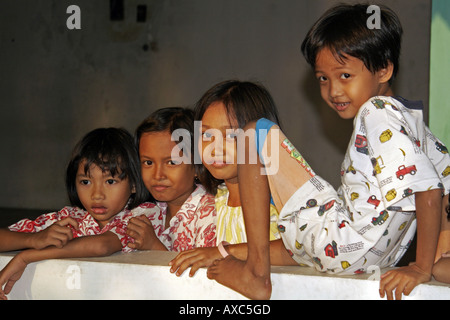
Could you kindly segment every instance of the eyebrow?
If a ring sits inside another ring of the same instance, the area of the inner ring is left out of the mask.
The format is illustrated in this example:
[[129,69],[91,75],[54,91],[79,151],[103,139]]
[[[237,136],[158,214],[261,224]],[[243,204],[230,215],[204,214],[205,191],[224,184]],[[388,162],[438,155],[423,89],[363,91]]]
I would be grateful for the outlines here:
[[213,127],[207,125],[203,125],[202,123],[202,129],[214,129],[221,130],[226,129],[224,130],[229,129],[238,129],[238,126],[234,127],[230,125],[226,126],[223,126],[219,128]]
[[[146,155],[144,155],[140,156],[140,158],[141,162],[143,160],[149,160],[153,161],[153,158]],[[166,157],[161,160],[165,161],[168,160],[172,160],[171,154],[170,156]]]
[[[89,173],[88,171],[85,175],[85,173],[79,173],[75,176],[78,178],[91,178],[90,174]],[[110,171],[106,171],[104,172],[103,173],[103,177],[116,177],[112,175]],[[120,176],[120,175],[119,171],[116,175],[116,176]]]

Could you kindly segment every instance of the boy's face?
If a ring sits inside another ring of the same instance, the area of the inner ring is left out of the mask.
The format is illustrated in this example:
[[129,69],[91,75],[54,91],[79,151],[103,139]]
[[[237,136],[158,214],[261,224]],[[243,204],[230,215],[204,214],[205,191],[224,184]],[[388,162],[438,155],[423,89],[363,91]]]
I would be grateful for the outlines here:
[[315,74],[320,83],[321,96],[330,107],[337,112],[340,117],[344,119],[350,119],[354,118],[363,104],[373,96],[389,96],[393,95],[392,91],[388,82],[392,74],[392,64],[385,68],[373,73],[367,69],[362,60],[351,56],[347,56],[342,61],[338,61],[329,48],[324,48],[319,51],[316,59]]

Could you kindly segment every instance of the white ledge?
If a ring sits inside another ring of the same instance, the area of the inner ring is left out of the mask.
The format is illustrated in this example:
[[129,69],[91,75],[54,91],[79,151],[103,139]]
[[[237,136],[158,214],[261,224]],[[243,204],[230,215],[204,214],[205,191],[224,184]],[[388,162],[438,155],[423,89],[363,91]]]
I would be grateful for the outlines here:
[[[186,271],[180,278],[170,273],[168,263],[177,254],[172,252],[150,251],[141,251],[127,254],[118,253],[108,257],[52,260],[48,260],[30,264],[7,298],[12,300],[35,299],[51,300],[56,299],[74,299],[83,300],[116,299],[176,300],[237,300],[246,299],[242,295],[207,278],[205,269],[200,269],[192,279]],[[272,267],[272,299],[277,300],[305,299],[303,300],[330,299],[373,300],[380,299],[378,292],[379,282],[367,278],[377,278],[373,275],[333,276],[321,273],[307,267]],[[450,300],[450,286],[433,281],[416,287],[407,299],[432,300]],[[7,264],[16,252],[0,253],[0,269]]]

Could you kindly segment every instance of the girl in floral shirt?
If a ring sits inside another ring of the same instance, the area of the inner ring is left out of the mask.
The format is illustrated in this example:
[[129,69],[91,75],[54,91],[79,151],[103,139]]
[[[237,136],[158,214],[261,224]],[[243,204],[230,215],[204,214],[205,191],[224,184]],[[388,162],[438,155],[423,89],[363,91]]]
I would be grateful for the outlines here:
[[127,245],[132,240],[126,233],[127,223],[130,218],[138,215],[149,216],[160,210],[152,203],[144,202],[150,197],[141,180],[138,154],[132,137],[126,130],[114,128],[101,128],[89,132],[75,147],[66,172],[66,186],[72,207],[66,207],[59,211],[42,215],[35,220],[24,219],[6,229],[0,229],[0,251],[28,249],[17,254],[0,273],[0,299],[10,292],[15,282],[19,279],[27,264],[45,259],[105,256],[121,250],[132,251]]
[[214,196],[208,193],[202,185],[196,183],[196,169],[193,163],[194,145],[193,147],[194,126],[193,111],[185,108],[163,108],[155,112],[142,122],[136,131],[136,139],[139,149],[142,177],[145,185],[157,202],[157,206],[162,210],[148,217],[139,217],[131,219],[128,229],[128,234],[136,240],[128,245],[132,248],[143,250],[157,250],[182,251],[200,247],[212,247],[216,245],[216,216]]

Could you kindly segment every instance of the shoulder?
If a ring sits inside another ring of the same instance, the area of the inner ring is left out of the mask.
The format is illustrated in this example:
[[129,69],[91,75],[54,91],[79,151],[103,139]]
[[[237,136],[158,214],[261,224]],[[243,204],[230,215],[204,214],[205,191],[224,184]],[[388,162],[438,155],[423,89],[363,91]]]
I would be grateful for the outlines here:
[[357,117],[365,117],[369,115],[376,114],[382,114],[389,111],[399,111],[399,109],[405,108],[403,104],[399,101],[392,97],[384,96],[376,96],[371,98],[362,105],[358,113]]

